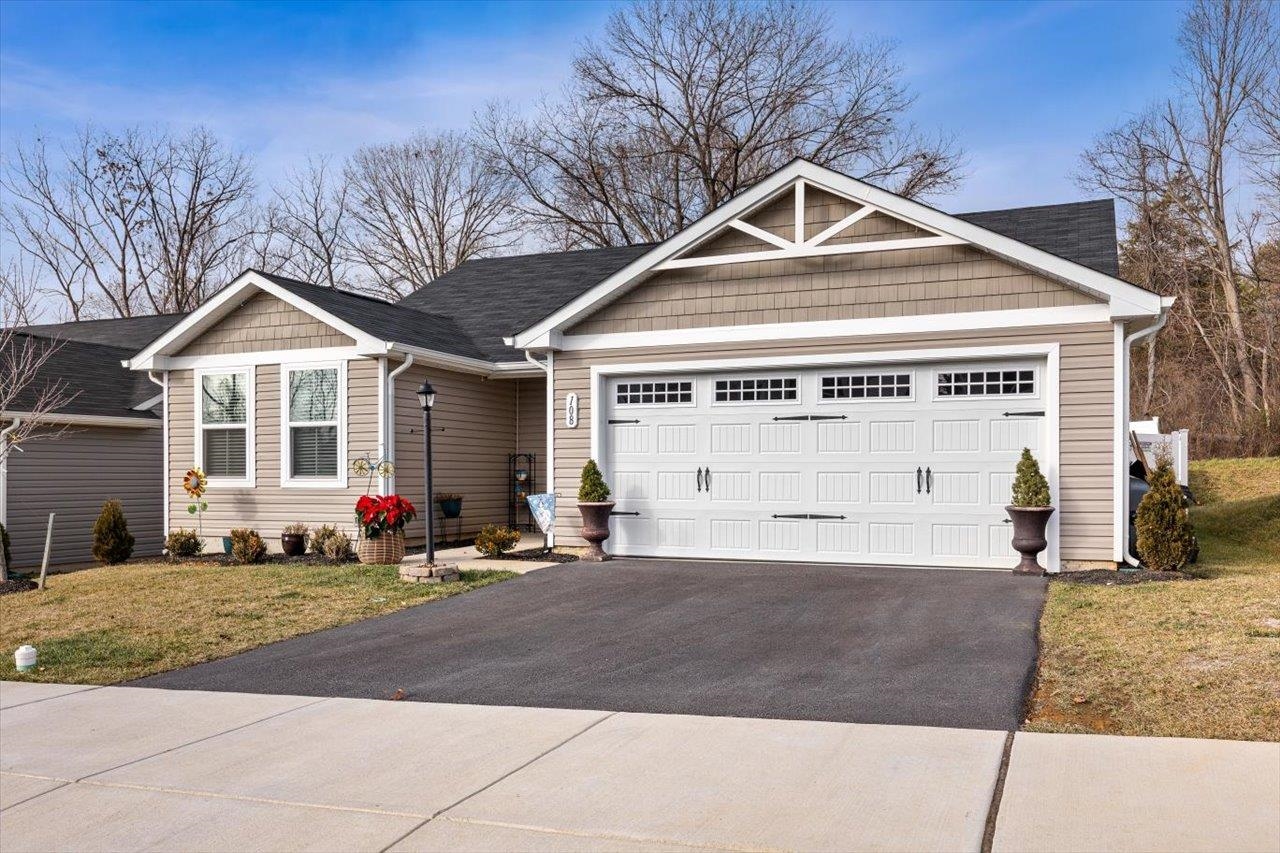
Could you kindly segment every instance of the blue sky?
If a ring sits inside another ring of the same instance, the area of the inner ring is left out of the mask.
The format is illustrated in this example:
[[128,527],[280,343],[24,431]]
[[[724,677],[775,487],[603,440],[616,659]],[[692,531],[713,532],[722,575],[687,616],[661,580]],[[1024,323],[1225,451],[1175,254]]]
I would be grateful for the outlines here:
[[[309,154],[345,155],[360,144],[397,139],[417,128],[465,128],[474,110],[492,97],[526,102],[560,87],[575,43],[599,31],[611,3],[130,3],[20,2],[0,2],[0,149],[9,152],[14,139],[39,131],[58,138],[86,121],[111,128],[133,124],[207,125],[254,156],[264,183]],[[945,3],[845,3],[829,6],[835,33],[886,37],[897,41],[907,80],[919,97],[912,117],[919,125],[952,133],[968,155],[967,177],[959,191],[934,203],[954,211],[1065,201],[1086,196],[1069,178],[1081,150],[1099,133],[1169,91],[1181,5],[1173,2]]]

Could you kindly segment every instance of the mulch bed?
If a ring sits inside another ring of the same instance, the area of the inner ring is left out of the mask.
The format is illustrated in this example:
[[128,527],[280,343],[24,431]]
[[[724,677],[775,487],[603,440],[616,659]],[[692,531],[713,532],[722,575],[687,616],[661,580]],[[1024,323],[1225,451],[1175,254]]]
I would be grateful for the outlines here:
[[24,578],[15,578],[0,583],[0,595],[28,591],[37,588],[37,582],[33,580]]
[[1056,582],[1086,585],[1131,585],[1154,582],[1184,581],[1194,579],[1181,572],[1167,572],[1142,570],[1133,572],[1125,572],[1107,569],[1096,569],[1094,570],[1063,572],[1050,577]]
[[[260,563],[267,564],[332,565],[336,563],[321,555],[309,553],[298,557],[287,556],[282,553],[268,552]],[[206,553],[192,557],[176,558],[169,562],[180,564],[231,565],[240,565],[233,555],[222,553]],[[354,556],[350,559],[342,562],[349,563],[359,562]],[[156,562],[165,558],[153,558],[142,562]]]
[[493,559],[508,560],[516,560],[562,563],[567,563],[576,561],[580,558],[574,554],[553,552],[542,548],[538,549],[517,551],[500,555]]

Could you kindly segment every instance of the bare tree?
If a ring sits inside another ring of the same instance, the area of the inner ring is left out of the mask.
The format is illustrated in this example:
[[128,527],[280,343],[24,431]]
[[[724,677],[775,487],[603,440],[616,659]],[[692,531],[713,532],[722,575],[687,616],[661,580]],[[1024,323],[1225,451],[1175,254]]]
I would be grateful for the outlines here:
[[276,245],[268,262],[270,270],[310,282],[336,288],[351,285],[352,267],[350,262],[347,232],[349,227],[348,185],[339,171],[337,175],[328,158],[309,158],[305,166],[286,175],[283,186],[274,189],[274,198],[267,212],[267,233]]
[[180,137],[134,129],[115,134],[86,126],[73,144],[54,153],[42,137],[17,146],[0,179],[10,201],[3,212],[3,224],[23,255],[35,264],[48,287],[61,295],[72,319],[190,310],[219,282],[251,232],[253,186],[249,161],[242,155],[229,151],[207,131],[200,128]]
[[915,198],[949,190],[958,183],[959,158],[948,139],[926,137],[904,119],[912,103],[889,43],[832,39],[827,14],[803,3],[757,5],[725,0],[648,0],[622,6],[611,16],[602,40],[587,42],[575,58],[572,78],[560,101],[544,100],[527,119],[506,106],[493,104],[478,118],[477,129],[493,162],[520,184],[525,212],[551,242],[565,247],[623,244],[665,239],[797,156],[855,174]]
[[457,133],[429,134],[421,131],[406,142],[365,147],[356,152],[346,164],[347,201],[352,231],[352,252],[374,276],[374,288],[392,296],[402,296],[424,285],[471,258],[500,251],[516,242],[512,216],[513,194],[511,180],[480,162],[468,137]]
[[24,263],[23,259],[10,259],[0,274],[0,302],[4,307],[2,312],[5,326],[27,326],[39,322],[43,313],[39,303],[40,291],[38,280],[32,264]]
[[[70,390],[63,378],[51,376],[47,366],[62,345],[59,341],[28,334],[15,327],[26,322],[34,309],[30,301],[10,301],[8,295],[18,292],[6,290],[6,298],[1,302],[0,315],[0,464],[4,464],[12,452],[25,442],[37,439],[55,438],[68,428],[49,426],[49,416],[71,403],[78,393]],[[8,567],[0,553],[0,581],[8,580]],[[28,290],[26,299],[33,298]],[[10,282],[6,273],[6,288]]]
[[[1242,255],[1266,215],[1263,210],[1243,210],[1235,182],[1244,172],[1251,152],[1261,151],[1266,137],[1257,100],[1275,78],[1278,55],[1274,6],[1255,0],[1198,0],[1188,11],[1178,39],[1184,53],[1177,96],[1153,107],[1149,112],[1105,134],[1083,158],[1082,184],[1110,191],[1125,200],[1138,218],[1150,215],[1157,200],[1172,205],[1165,217],[1187,228],[1187,239],[1197,244],[1185,249],[1204,259],[1209,277],[1181,276],[1179,314],[1205,346],[1201,353],[1214,363],[1217,387],[1226,393],[1230,419],[1239,434],[1260,418],[1264,430],[1271,430],[1269,393],[1260,375],[1260,364],[1273,358],[1264,332],[1276,319],[1259,311],[1268,302],[1262,281],[1250,274]],[[1171,280],[1166,272],[1148,283],[1167,292]]]

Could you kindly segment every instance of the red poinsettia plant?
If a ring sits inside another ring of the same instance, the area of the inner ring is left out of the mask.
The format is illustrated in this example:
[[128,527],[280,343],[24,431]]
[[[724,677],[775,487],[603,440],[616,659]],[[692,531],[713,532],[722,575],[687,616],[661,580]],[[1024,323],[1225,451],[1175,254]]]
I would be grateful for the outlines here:
[[383,496],[361,496],[357,501],[355,507],[356,520],[365,539],[376,539],[386,532],[399,532],[416,517],[416,509],[409,501],[398,495]]

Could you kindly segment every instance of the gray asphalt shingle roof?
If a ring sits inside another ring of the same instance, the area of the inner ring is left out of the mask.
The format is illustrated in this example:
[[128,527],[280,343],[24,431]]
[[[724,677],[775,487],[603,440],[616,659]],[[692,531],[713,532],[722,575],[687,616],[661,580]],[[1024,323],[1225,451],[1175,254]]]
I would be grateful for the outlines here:
[[1119,275],[1114,201],[1109,199],[1061,204],[956,214],[957,218],[1114,277]]
[[40,393],[59,384],[66,393],[75,395],[71,402],[57,410],[60,414],[125,417],[156,421],[157,416],[148,411],[134,411],[133,407],[158,395],[161,389],[150,381],[145,373],[130,371],[120,363],[134,355],[135,349],[87,342],[66,337],[39,335],[19,331],[8,340],[9,347],[34,346],[53,349],[52,353],[40,367],[33,382],[21,389],[13,406],[13,411],[31,411]]
[[89,343],[128,348],[131,354],[140,350],[170,329],[187,315],[182,313],[167,314],[93,320],[86,320],[22,327],[22,330],[41,337],[52,337]]

